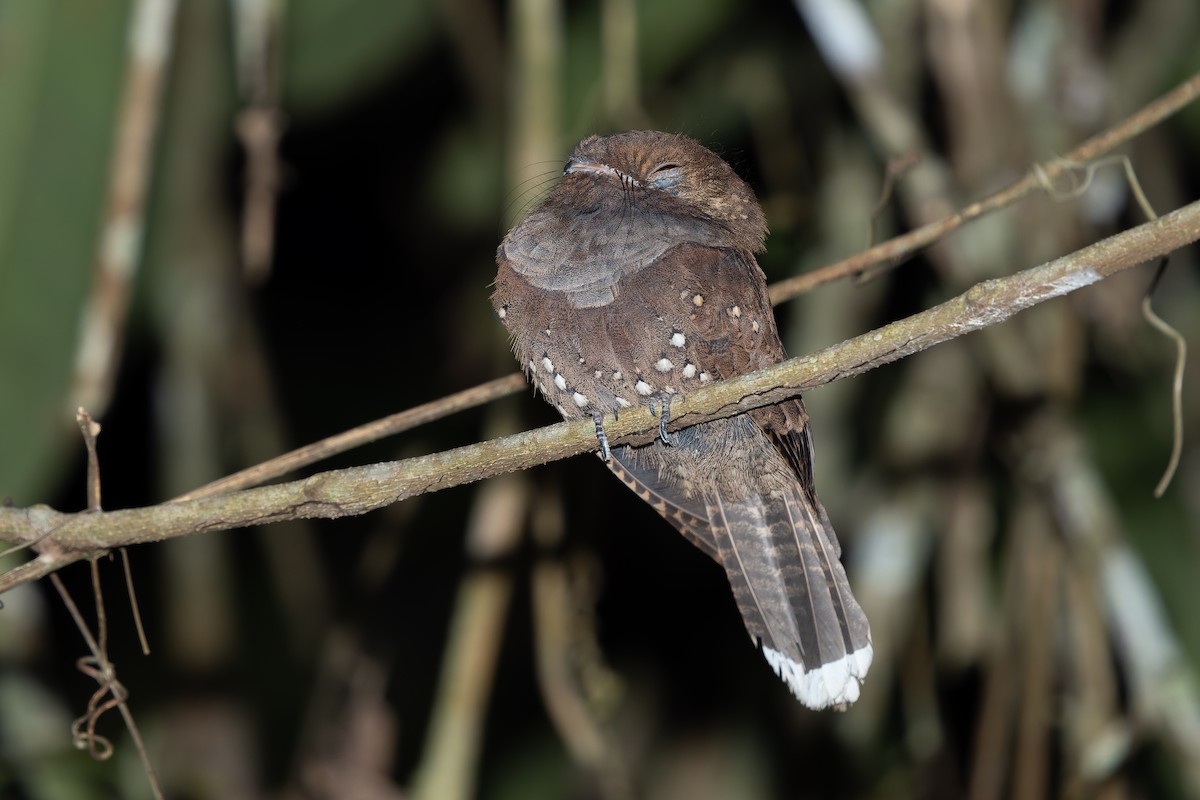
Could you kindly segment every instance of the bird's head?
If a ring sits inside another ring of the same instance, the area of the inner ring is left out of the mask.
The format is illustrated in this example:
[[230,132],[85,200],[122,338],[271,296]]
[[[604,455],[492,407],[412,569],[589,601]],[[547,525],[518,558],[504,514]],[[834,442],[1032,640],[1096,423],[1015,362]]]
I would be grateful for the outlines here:
[[766,220],[752,190],[725,161],[695,140],[683,135],[649,131],[631,131],[607,136],[591,136],[578,143],[563,170],[567,181],[606,181],[616,190],[623,191],[631,204],[646,204],[658,210],[710,219],[728,229],[738,245],[754,253],[762,249],[767,231]]

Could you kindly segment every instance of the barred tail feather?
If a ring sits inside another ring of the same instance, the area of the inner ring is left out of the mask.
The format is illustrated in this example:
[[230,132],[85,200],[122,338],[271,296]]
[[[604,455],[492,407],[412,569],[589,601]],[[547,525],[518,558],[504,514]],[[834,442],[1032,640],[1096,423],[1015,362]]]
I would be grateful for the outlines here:
[[838,556],[839,548],[824,511],[798,488],[782,496],[758,496],[731,502],[718,498],[709,510],[720,556],[748,631],[761,647],[766,660],[799,700],[810,708],[845,707],[857,700],[873,656],[867,619],[853,596]]

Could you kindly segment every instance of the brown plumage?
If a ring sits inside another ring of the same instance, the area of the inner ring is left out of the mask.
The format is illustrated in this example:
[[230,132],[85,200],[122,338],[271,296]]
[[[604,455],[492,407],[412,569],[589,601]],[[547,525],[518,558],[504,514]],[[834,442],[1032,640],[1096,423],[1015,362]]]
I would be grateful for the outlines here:
[[[514,352],[538,390],[568,419],[598,416],[643,406],[654,412],[668,405],[672,395],[781,361],[786,357],[775,326],[763,275],[754,258],[766,238],[766,220],[750,188],[720,158],[687,136],[637,131],[582,140],[566,165],[563,182],[500,244],[494,306],[512,336]],[[856,699],[872,657],[868,624],[845,579],[837,538],[813,487],[810,438],[804,406],[799,398],[741,416],[690,427],[645,447],[613,447],[608,467],[629,487],[724,568],[750,635],[796,696],[811,708],[844,707]]]

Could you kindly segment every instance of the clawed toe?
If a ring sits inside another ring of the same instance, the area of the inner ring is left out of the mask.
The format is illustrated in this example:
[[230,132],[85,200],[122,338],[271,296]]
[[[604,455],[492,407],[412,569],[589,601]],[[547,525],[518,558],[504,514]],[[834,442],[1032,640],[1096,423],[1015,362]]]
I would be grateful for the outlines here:
[[600,448],[599,454],[602,460],[607,464],[610,460],[610,448],[607,436],[603,426],[603,414],[598,410],[594,410],[593,416],[597,441]]
[[648,404],[649,410],[651,415],[657,417],[659,422],[659,438],[665,445],[674,446],[674,441],[668,432],[666,427],[670,419],[670,406],[673,395],[664,395],[657,400],[657,405],[661,405],[661,413],[656,410],[656,399],[651,399]]

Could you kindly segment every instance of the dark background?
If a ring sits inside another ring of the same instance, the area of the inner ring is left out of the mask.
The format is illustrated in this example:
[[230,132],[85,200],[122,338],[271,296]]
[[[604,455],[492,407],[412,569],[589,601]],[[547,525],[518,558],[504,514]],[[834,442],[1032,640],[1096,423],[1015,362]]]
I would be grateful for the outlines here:
[[[1185,376],[1185,445],[1180,470],[1163,500],[1151,496],[1171,449],[1171,345],[1139,316],[1152,269],[1146,266],[883,369],[809,393],[819,488],[842,538],[850,578],[872,621],[878,654],[861,701],[844,715],[804,711],[748,643],[722,573],[587,456],[419,498],[363,517],[194,536],[129,551],[153,655],[139,655],[118,562],[101,561],[113,660],[169,797],[503,798],[1184,797],[1200,795],[1198,468],[1195,369]],[[113,390],[96,400],[105,509],[151,505],[291,448],[511,372],[515,366],[488,302],[498,240],[543,194],[582,135],[641,127],[684,132],[711,146],[756,188],[773,230],[760,264],[773,282],[862,250],[889,161],[911,152],[920,156],[877,221],[877,239],[903,232],[989,194],[1124,117],[1200,69],[1200,10],[1191,0],[872,4],[868,18],[882,47],[877,68],[851,74],[829,67],[827,41],[787,2],[628,0],[529,3],[298,0],[287,5],[267,106],[283,114],[273,258],[256,278],[238,252],[251,158],[235,130],[236,114],[256,102],[238,81],[229,6],[183,3],[153,151],[145,230]],[[94,265],[125,64],[129,4],[60,1],[0,6],[0,497],[72,511],[85,507],[83,448],[72,419],[74,356]],[[831,284],[777,309],[785,344],[795,355],[837,342],[1141,222],[1118,165],[1107,165],[1081,198],[1034,197],[972,225],[867,285]],[[72,749],[69,728],[95,687],[73,668],[86,647],[47,581],[6,594],[0,617],[0,796],[40,798],[148,797],[132,744],[113,711],[98,724],[117,752],[102,763]],[[308,471],[414,456],[555,421],[554,411],[527,392],[334,458]],[[1123,148],[1159,214],[1193,200],[1200,191],[1200,113],[1194,105]],[[1194,344],[1198,339],[1196,254],[1176,253],[1155,305]],[[93,621],[88,568],[77,564],[61,577]]]

